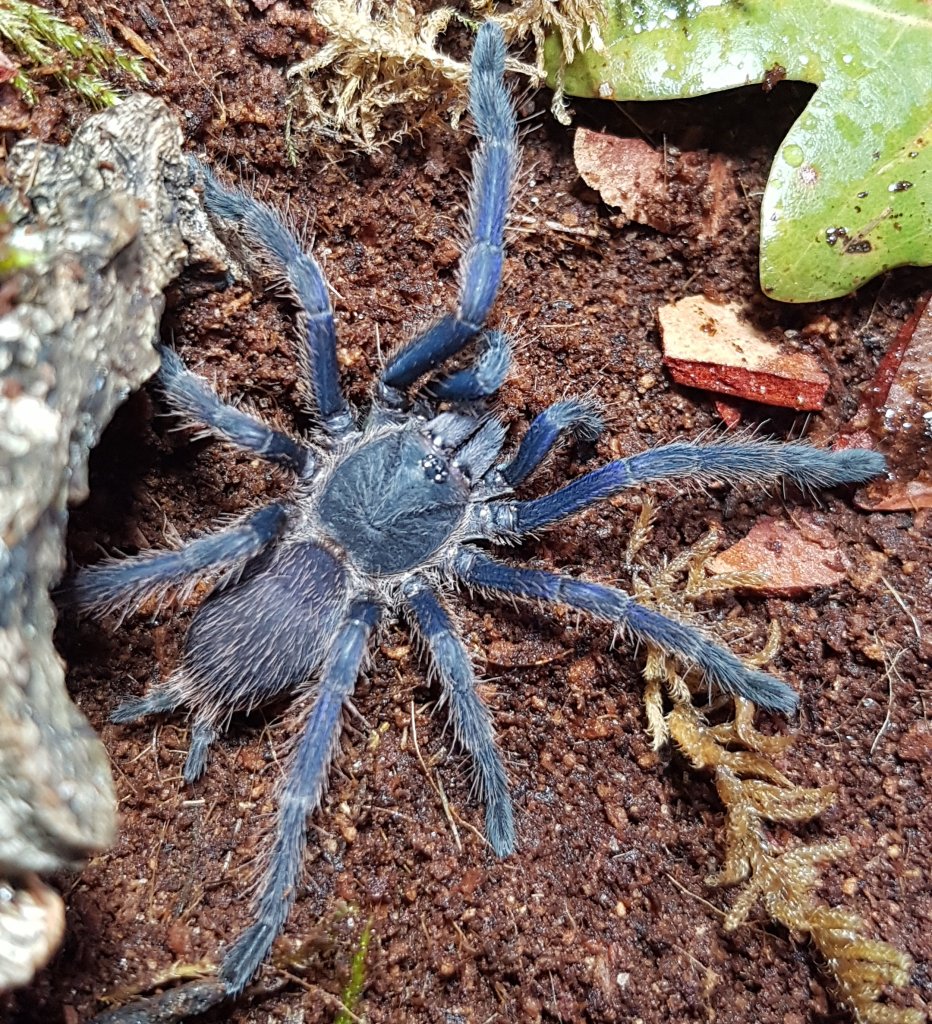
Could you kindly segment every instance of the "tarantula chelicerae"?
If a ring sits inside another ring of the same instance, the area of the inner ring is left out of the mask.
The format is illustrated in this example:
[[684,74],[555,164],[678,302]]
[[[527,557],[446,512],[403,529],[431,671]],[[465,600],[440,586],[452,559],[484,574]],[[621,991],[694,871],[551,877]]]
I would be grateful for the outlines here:
[[[299,347],[300,370],[321,429],[314,442],[284,434],[222,400],[171,351],[164,351],[159,381],[171,408],[185,419],[293,473],[294,493],[174,552],[150,552],[84,569],[73,583],[78,603],[99,610],[136,607],[150,597],[213,573],[220,580],[192,619],[180,668],[147,696],[121,704],[112,718],[119,723],[188,706],[193,715],[184,778],[190,783],[204,772],[209,747],[237,709],[249,708],[292,690],[306,701],[306,712],[280,792],[276,838],[257,893],[254,922],[225,954],[220,973],[230,993],[242,990],[266,957],[295,900],[306,840],[306,818],[319,806],[341,730],[341,720],[374,630],[385,612],[404,615],[421,641],[461,745],[471,757],[490,845],[500,857],[514,851],[516,835],[506,773],[466,649],[438,592],[457,586],[486,595],[577,608],[680,657],[719,689],[781,712],[793,711],[797,696],[783,681],[753,669],[697,630],[641,605],[618,589],[555,573],[516,567],[493,558],[487,545],[509,543],[535,533],[635,484],[666,478],[767,482],[782,476],[811,488],[865,480],[883,472],[883,457],[868,451],[823,452],[806,445],[747,440],[707,445],[678,442],[610,463],[541,498],[517,501],[509,495],[534,472],[564,433],[596,435],[600,422],[590,403],[568,399],[549,407],[534,420],[514,454],[502,458],[506,429],[486,407],[509,371],[509,342],[503,334],[483,329],[500,285],[510,191],[518,160],[516,118],[503,79],[505,52],[501,32],[488,22],[479,31],[472,59],[470,108],[481,142],[473,161],[467,237],[461,260],[458,308],[390,356],[375,385],[371,409],[360,427],[343,396],[338,378],[333,314],[321,270],[272,211],[241,192],[227,190],[205,171],[204,198],[211,215],[235,228],[248,249],[283,279],[298,309],[305,344]],[[480,350],[465,368],[449,369],[449,361],[477,338]]]

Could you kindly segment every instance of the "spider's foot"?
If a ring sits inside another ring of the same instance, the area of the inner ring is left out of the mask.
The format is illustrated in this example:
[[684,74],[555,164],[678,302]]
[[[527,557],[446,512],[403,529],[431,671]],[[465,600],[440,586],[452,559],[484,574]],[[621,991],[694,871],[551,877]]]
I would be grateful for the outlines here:
[[485,810],[486,832],[487,839],[494,853],[501,858],[505,858],[516,850],[516,838],[511,800],[506,793],[503,799],[498,799],[487,801]]
[[249,984],[268,954],[278,933],[278,929],[269,923],[258,921],[248,928],[237,940],[224,957],[219,970],[219,976],[230,996],[238,995]]
[[192,726],[190,746],[183,770],[183,777],[186,783],[191,784],[198,780],[203,774],[206,768],[210,746],[217,736],[217,730],[209,723],[195,721]]
[[718,686],[733,696],[744,698],[765,709],[791,715],[797,710],[799,699],[797,693],[783,681],[766,673],[746,669],[738,676],[726,680],[717,679]]
[[130,699],[123,702],[114,709],[110,716],[110,721],[117,724],[126,724],[154,714],[163,714],[175,710],[179,704],[178,698],[174,691],[167,689],[157,689],[142,697]]

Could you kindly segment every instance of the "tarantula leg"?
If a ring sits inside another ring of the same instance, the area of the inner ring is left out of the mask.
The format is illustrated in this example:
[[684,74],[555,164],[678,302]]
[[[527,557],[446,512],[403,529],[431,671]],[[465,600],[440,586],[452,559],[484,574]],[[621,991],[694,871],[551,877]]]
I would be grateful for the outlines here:
[[496,743],[489,710],[479,695],[473,668],[468,654],[449,617],[437,597],[422,581],[415,580],[405,586],[405,602],[417,631],[425,641],[433,667],[441,683],[444,700],[448,705],[456,739],[472,757],[478,791],[485,804],[486,832],[491,847],[498,856],[504,857],[515,850],[515,833],[507,777]]
[[279,812],[276,839],[257,894],[254,913],[255,921],[236,941],[227,953],[220,967],[220,976],[231,995],[239,993],[248,983],[264,960],[281,931],[296,896],[306,844],[306,819],[318,807],[327,784],[330,764],[338,745],[343,707],[353,690],[367,647],[368,639],[379,618],[379,608],[369,601],[357,600],[352,603],[335,635],[320,676],[320,681],[301,734],[295,745],[279,796]]
[[702,482],[750,482],[763,484],[784,478],[802,487],[821,488],[866,481],[883,473],[886,466],[885,458],[877,452],[861,449],[826,451],[804,444],[791,444],[762,440],[699,445],[686,442],[676,442],[610,463],[573,481],[550,495],[527,501],[496,502],[489,505],[489,539],[513,539],[553,524],[635,485],[656,480],[680,478]]
[[142,697],[129,699],[118,705],[110,715],[110,721],[119,724],[126,724],[151,715],[171,713],[182,705],[183,699],[181,694],[172,683],[168,683],[155,687]]
[[473,173],[470,191],[467,244],[461,258],[459,270],[460,293],[456,312],[448,315],[400,349],[389,360],[381,373],[376,397],[385,405],[397,409],[405,404],[404,391],[419,378],[459,352],[481,330],[495,300],[501,280],[504,257],[504,234],[510,205],[511,187],[518,160],[516,119],[509,91],[504,84],[505,46],[501,28],[488,21],[479,28],[473,52],[469,88],[469,106],[481,143],[473,158]]
[[532,602],[567,606],[621,627],[632,639],[651,642],[671,654],[679,656],[690,666],[699,669],[709,682],[728,694],[749,700],[762,707],[789,714],[797,707],[798,697],[792,689],[777,678],[744,665],[736,655],[705,637],[699,630],[670,618],[661,612],[642,606],[627,594],[614,588],[553,573],[510,566],[496,561],[477,549],[463,546],[459,548],[454,560],[454,571],[461,582],[486,594],[498,594]]
[[102,614],[120,609],[125,613],[133,611],[149,598],[160,597],[167,591],[210,572],[237,567],[262,552],[285,530],[288,514],[280,504],[270,504],[244,518],[228,529],[201,537],[174,551],[146,551],[132,557],[108,560],[80,570],[63,591],[68,602]]
[[255,252],[246,255],[257,259],[261,266],[279,281],[297,308],[297,321],[304,334],[304,343],[296,347],[303,380],[316,407],[324,430],[335,437],[354,431],[352,412],[340,388],[333,312],[325,279],[317,262],[307,254],[276,212],[240,190],[225,188],[207,167],[197,163],[204,180],[204,202],[208,212],[222,220],[228,220],[238,225]]
[[485,346],[472,365],[449,375],[440,377],[428,383],[424,389],[424,394],[437,401],[462,402],[474,402],[491,396],[497,392],[506,378],[511,365],[511,345],[507,335],[497,330],[488,333]]
[[185,781],[190,784],[198,780],[205,771],[210,747],[219,736],[219,732],[212,717],[196,715],[192,722],[189,748],[182,774]]
[[163,348],[159,379],[167,401],[174,411],[189,420],[204,425],[215,435],[243,449],[305,477],[311,476],[317,464],[311,449],[220,399],[203,378],[189,370],[177,354],[169,348]]
[[[154,688],[144,696],[124,701],[110,714],[110,722],[124,725],[152,715],[171,713],[183,705],[185,700],[182,689],[177,686],[173,679]],[[191,742],[182,775],[186,783],[193,783],[202,775],[206,766],[209,747],[219,734],[213,719],[204,715],[196,715],[191,726]]]
[[537,416],[530,426],[513,458],[497,470],[506,485],[513,488],[523,482],[535,472],[565,433],[572,432],[584,440],[596,440],[603,427],[603,422],[594,404],[585,400],[569,399],[552,405]]

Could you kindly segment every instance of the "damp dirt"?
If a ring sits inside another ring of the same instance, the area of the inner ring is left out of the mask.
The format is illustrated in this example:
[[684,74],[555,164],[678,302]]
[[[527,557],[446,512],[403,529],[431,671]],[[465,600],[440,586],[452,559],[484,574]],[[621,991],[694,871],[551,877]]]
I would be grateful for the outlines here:
[[[729,894],[703,883],[721,865],[723,811],[711,782],[668,751],[652,752],[646,732],[637,662],[604,628],[565,615],[513,609],[463,597],[456,604],[467,645],[483,677],[511,774],[520,849],[498,862],[481,839],[482,814],[406,631],[388,625],[359,684],[329,793],[311,825],[306,875],[281,946],[302,953],[301,969],[274,994],[214,1011],[207,1021],[333,1021],[363,927],[372,927],[363,994],[355,1012],[370,1022],[629,1021],[644,1024],[822,1024],[849,1020],[804,941],[758,917],[733,934],[721,928]],[[656,307],[695,292],[745,305],[756,327],[796,334],[832,377],[826,408],[809,419],[749,405],[745,424],[827,445],[852,416],[883,352],[932,280],[927,271],[895,271],[843,300],[799,307],[766,301],[757,285],[758,205],[770,159],[808,94],[786,83],[696,101],[636,108],[579,103],[580,122],[661,143],[728,154],[743,197],[714,238],[621,224],[577,176],[570,132],[549,118],[549,95],[523,94],[524,164],[514,235],[494,318],[517,339],[514,372],[501,392],[501,413],[517,437],[539,410],[568,394],[589,394],[601,402],[609,427],[597,444],[566,447],[526,488],[539,495],[612,457],[720,426],[711,395],[674,386],[662,366]],[[180,775],[188,738],[183,718],[129,727],[108,724],[111,709],[175,667],[193,605],[115,623],[62,622],[58,637],[74,698],[105,739],[120,793],[120,832],[115,846],[76,876],[57,879],[68,902],[68,932],[62,951],[28,989],[5,998],[3,1019],[20,1024],[82,1021],[180,963],[212,962],[249,921],[249,888],[273,823],[273,795],[287,729],[276,710],[235,721],[200,783],[186,787]],[[802,694],[798,721],[765,719],[768,729],[790,729],[799,737],[781,764],[801,785],[837,785],[837,803],[802,835],[852,841],[853,855],[826,869],[823,897],[863,914],[874,934],[909,952],[916,961],[913,990],[897,998],[920,1009],[932,995],[929,635],[932,622],[929,513],[865,513],[841,491],[821,496],[819,514],[851,564],[844,582],[789,600],[725,594],[708,608],[710,625],[739,616],[757,627],[744,651],[752,652],[776,619],[784,638],[774,669]],[[191,150],[282,209],[305,232],[333,287],[342,377],[350,399],[363,408],[381,356],[455,301],[458,234],[472,137],[438,123],[374,156],[306,150],[295,168],[286,159],[287,65],[310,52],[314,33],[271,21],[257,4],[128,5],[117,14],[160,55],[151,90],[172,105]],[[92,459],[92,497],[72,515],[70,554],[77,564],[186,537],[286,490],[288,482],[256,460],[174,429],[149,388],[124,405]],[[269,415],[303,425],[287,309],[239,284],[220,291],[194,269],[171,292],[162,337],[227,394],[244,396]],[[655,487],[658,515],[647,557],[657,561],[698,540],[714,523],[733,544],[765,516],[787,518],[813,504],[802,494]],[[625,584],[625,541],[640,509],[637,495],[625,495],[505,555],[509,560]],[[49,93],[31,115],[32,133],[63,143],[86,111]],[[679,223],[698,193],[688,180],[669,183]],[[67,16],[89,15],[81,3],[70,3]]]

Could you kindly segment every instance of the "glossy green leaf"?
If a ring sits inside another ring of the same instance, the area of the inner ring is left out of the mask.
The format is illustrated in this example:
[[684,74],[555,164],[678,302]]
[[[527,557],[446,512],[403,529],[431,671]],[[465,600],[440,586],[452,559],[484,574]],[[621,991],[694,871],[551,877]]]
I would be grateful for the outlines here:
[[[928,0],[608,0],[603,52],[585,51],[565,70],[565,89],[570,95],[627,100],[669,99],[695,96],[764,81],[767,76],[805,81],[819,86],[777,152],[762,203],[760,272],[763,291],[780,301],[813,301],[846,294],[887,269],[905,264],[932,265],[932,4]],[[555,79],[559,56],[552,41],[546,59]]]

